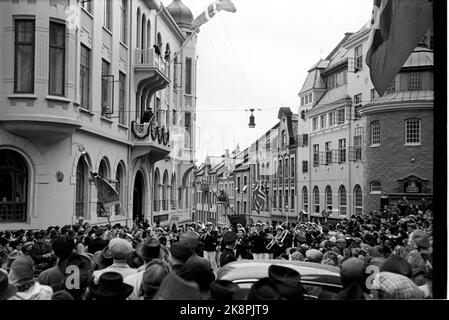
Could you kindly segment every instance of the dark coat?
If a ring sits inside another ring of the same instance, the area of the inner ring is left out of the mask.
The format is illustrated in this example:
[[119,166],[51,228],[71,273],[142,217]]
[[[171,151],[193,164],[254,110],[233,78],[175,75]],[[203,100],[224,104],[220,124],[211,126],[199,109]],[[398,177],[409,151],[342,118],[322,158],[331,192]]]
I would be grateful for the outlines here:
[[237,261],[237,259],[235,255],[233,250],[226,248],[225,248],[222,253],[220,257],[220,266],[222,267],[228,263],[235,261]]

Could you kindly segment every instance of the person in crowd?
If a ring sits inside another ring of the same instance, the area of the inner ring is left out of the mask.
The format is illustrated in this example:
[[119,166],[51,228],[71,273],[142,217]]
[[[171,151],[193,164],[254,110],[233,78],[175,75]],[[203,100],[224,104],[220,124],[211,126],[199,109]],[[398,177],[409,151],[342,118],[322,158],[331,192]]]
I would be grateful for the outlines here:
[[216,254],[216,250],[219,243],[218,242],[218,231],[214,230],[214,226],[212,222],[207,222],[206,225],[206,231],[201,240],[203,241],[204,245],[204,258],[208,260],[212,266],[212,267],[215,273],[217,271]]
[[9,275],[9,283],[17,287],[17,293],[8,299],[10,300],[50,300],[53,293],[51,286],[42,285],[34,279],[35,265],[33,260],[28,256],[18,258],[12,263],[11,268]]
[[130,267],[127,263],[127,259],[129,255],[131,255],[134,250],[130,243],[123,239],[119,238],[115,238],[110,241],[108,246],[112,257],[113,261],[112,265],[104,269],[95,271],[93,275],[94,277],[94,283],[97,284],[101,275],[107,272],[116,272],[120,274],[124,279],[128,276],[137,272],[137,270]]
[[93,280],[89,286],[89,299],[95,300],[99,300],[114,301],[125,300],[132,293],[133,287],[123,282],[123,277],[120,273],[112,271],[108,271],[100,274],[97,285]]
[[134,290],[128,298],[130,300],[138,300],[140,295],[140,291],[142,283],[143,275],[148,265],[155,259],[161,259],[161,245],[159,241],[155,238],[151,238],[142,245],[140,249],[140,255],[143,259],[144,263],[141,267],[137,269],[135,273],[129,275],[124,278],[124,282],[132,286]]
[[234,250],[236,243],[237,238],[236,234],[232,231],[227,231],[223,236],[223,241],[225,245],[225,248],[222,253],[220,257],[220,266],[222,267],[226,265],[226,264],[237,260]]
[[140,297],[145,300],[152,300],[159,289],[161,284],[164,279],[171,271],[170,265],[166,261],[159,259],[152,259],[147,265],[142,277],[142,280],[140,292]]

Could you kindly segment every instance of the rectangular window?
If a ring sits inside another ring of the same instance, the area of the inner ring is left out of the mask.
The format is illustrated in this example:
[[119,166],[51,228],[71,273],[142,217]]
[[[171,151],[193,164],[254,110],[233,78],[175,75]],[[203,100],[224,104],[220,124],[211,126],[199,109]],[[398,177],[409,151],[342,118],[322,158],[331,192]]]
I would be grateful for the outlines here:
[[371,101],[375,100],[378,96],[377,91],[373,88],[372,90],[371,88],[370,99]]
[[310,93],[309,96],[309,103],[310,103],[314,102],[312,100],[312,93]]
[[188,94],[192,94],[192,59],[190,58],[186,58],[186,74],[185,89],[185,93]]
[[355,61],[355,70],[356,72],[362,70],[363,66],[363,45],[358,45],[360,46],[355,47],[355,55],[354,53]]
[[127,40],[127,0],[121,0],[121,22],[120,37],[120,41],[126,44]]
[[103,20],[103,25],[106,29],[111,30],[112,16],[111,9],[112,11],[112,0],[103,0],[104,11],[103,14],[104,15]]
[[331,163],[332,161],[332,155],[331,146],[331,142],[327,142],[326,141],[325,146],[326,161],[325,164],[327,165]]
[[363,135],[363,127],[358,127],[355,129],[354,138],[355,157],[355,161],[363,159],[362,158],[362,153]]
[[337,110],[337,118],[336,120],[337,124],[343,124],[345,121],[345,109],[343,108],[341,108]]
[[80,74],[80,104],[83,109],[90,110],[90,69],[91,51],[85,46],[81,44],[81,51]]
[[121,72],[119,74],[119,123],[123,125],[125,125],[125,121],[126,121],[125,117],[125,113],[126,89],[126,75]]
[[381,141],[381,133],[380,122],[378,121],[372,121],[370,125],[370,139],[371,145],[380,145]]
[[395,92],[396,88],[395,83],[395,78],[393,78],[392,82],[388,85],[386,89],[386,93],[390,93]]
[[35,51],[35,20],[15,20],[15,66],[14,89],[14,93],[34,93]]
[[318,130],[318,117],[314,117],[312,120],[313,130],[314,131]]
[[327,85],[328,89],[331,89],[336,87],[336,75],[334,74],[332,74],[328,76],[327,81]]
[[338,87],[346,84],[347,82],[347,75],[346,70],[345,70],[336,74],[336,87]]
[[52,22],[50,22],[49,47],[49,94],[51,95],[64,96],[65,68],[65,32],[66,26],[63,24]]
[[305,100],[304,96],[302,97],[301,98],[301,106],[304,106],[305,102]]
[[308,95],[306,95],[305,98],[305,103],[306,105],[310,102],[308,100]]
[[313,145],[313,163],[314,167],[320,166],[319,165],[319,146],[320,145],[317,144]]
[[405,121],[405,133],[406,131],[405,138],[405,144],[418,145],[421,143],[420,120],[418,119],[410,119]]
[[277,206],[277,192],[275,189],[273,192],[273,208],[276,208]]
[[354,119],[360,119],[361,117],[359,111],[362,105],[362,95],[361,93],[354,96]]
[[334,124],[335,116],[335,112],[333,111],[328,114],[328,118],[329,126],[333,126]]
[[346,161],[346,139],[339,139],[339,163],[342,163]]
[[281,209],[283,204],[282,199],[282,190],[279,190],[279,199],[278,204],[280,209]]
[[284,202],[284,206],[287,210],[288,209],[289,203],[288,204],[289,198],[289,191],[287,190],[285,190]]
[[291,161],[291,176],[292,178],[295,177],[295,168],[296,170],[295,163],[295,158],[292,158]]
[[247,178],[245,175],[243,182],[244,180],[243,185],[244,192],[246,195],[248,187],[247,182]]
[[422,80],[421,73],[419,72],[412,72],[407,75],[407,81],[408,79],[407,86],[408,90],[421,90],[422,88]]
[[302,161],[302,171],[303,173],[307,173],[308,171],[308,161]]
[[291,204],[290,208],[293,209],[295,208],[295,195],[294,190],[291,190],[290,194],[291,196]]
[[302,134],[302,146],[308,146],[308,134]]
[[326,117],[325,115],[321,115],[320,118],[320,123],[321,129],[327,128],[326,127]]
[[104,60],[102,60],[102,77],[101,84],[102,110],[102,116],[106,116],[111,110],[111,103],[110,84],[109,86],[110,80],[110,63]]

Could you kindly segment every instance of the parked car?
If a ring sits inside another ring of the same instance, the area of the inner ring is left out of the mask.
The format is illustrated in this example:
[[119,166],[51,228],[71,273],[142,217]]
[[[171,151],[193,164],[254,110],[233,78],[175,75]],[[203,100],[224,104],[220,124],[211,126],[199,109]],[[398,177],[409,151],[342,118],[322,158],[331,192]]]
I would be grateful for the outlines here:
[[242,289],[249,289],[256,282],[262,278],[268,277],[268,269],[271,264],[280,265],[291,268],[299,272],[301,276],[301,283],[305,291],[305,298],[312,300],[324,298],[337,293],[342,289],[342,285],[340,277],[340,270],[338,267],[308,262],[299,261],[273,260],[244,260],[232,262],[227,264],[220,269],[217,274],[217,280],[229,280],[235,283]]

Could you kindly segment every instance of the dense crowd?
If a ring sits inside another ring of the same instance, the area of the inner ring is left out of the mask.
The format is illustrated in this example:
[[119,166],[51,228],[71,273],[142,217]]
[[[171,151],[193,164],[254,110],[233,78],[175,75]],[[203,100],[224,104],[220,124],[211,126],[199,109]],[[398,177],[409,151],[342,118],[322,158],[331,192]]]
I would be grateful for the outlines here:
[[301,274],[286,265],[271,264],[267,277],[255,282],[250,289],[242,289],[233,282],[217,279],[217,271],[228,263],[238,260],[280,259],[330,265],[340,272],[342,289],[336,293],[323,291],[318,295],[319,299],[413,299],[432,298],[432,211],[403,213],[399,212],[373,212],[366,216],[357,216],[337,221],[325,220],[307,221],[273,226],[258,222],[253,225],[216,226],[211,223],[193,222],[185,229],[173,227],[169,229],[152,226],[147,221],[137,222],[130,228],[119,224],[102,226],[90,225],[81,219],[76,224],[36,231],[28,230],[4,231],[0,233],[0,300],[161,300],[185,299],[190,300],[251,300],[304,299],[309,294],[301,283]]

